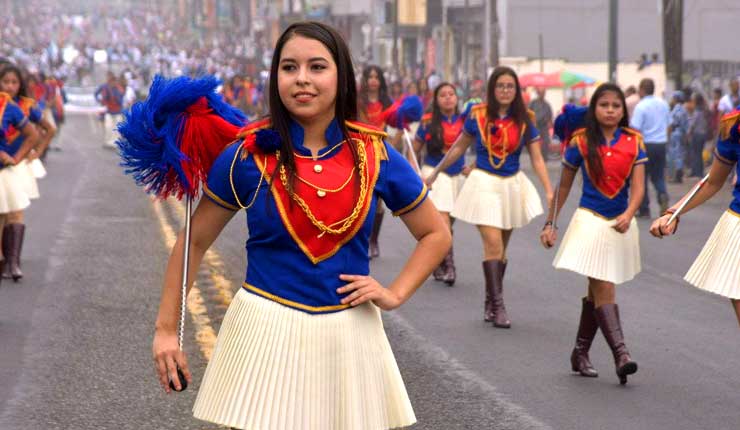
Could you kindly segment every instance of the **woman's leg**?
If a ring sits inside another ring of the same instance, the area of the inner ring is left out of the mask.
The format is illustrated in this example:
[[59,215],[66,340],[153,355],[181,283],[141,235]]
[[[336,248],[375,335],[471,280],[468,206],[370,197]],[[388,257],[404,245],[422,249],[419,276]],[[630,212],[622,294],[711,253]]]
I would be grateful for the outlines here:
[[505,256],[505,249],[504,234],[500,229],[489,226],[485,226],[479,225],[478,227],[483,244],[483,255],[484,257],[483,266],[486,290],[486,295],[484,319],[493,323],[494,327],[505,328],[509,328],[511,324],[506,311],[503,298],[503,277],[505,266],[504,258]]
[[598,329],[598,324],[596,320],[595,315],[593,296],[590,281],[587,290],[587,297],[582,298],[582,304],[579,324],[575,346],[571,355],[571,360],[572,370],[585,377],[598,377],[598,373],[592,365],[588,354],[592,343]]
[[615,285],[610,282],[589,278],[590,288],[594,296],[595,311],[595,315],[598,325],[602,332],[614,356],[616,372],[621,384],[627,384],[627,375],[634,374],[637,370],[637,363],[632,360],[624,341],[624,337],[621,325],[618,306],[615,302]]
[[11,278],[17,281],[24,276],[20,268],[20,260],[25,231],[24,218],[24,211],[17,211],[7,214],[7,221],[3,231],[2,245],[3,253],[6,257],[5,266],[4,265],[2,276],[6,278]]
[[[443,267],[441,279],[446,285],[450,286],[454,285],[456,278],[456,269],[454,261],[454,245],[452,245],[449,250],[448,253],[443,261],[439,267]],[[452,228],[453,220],[450,216],[450,212],[440,212],[445,222],[451,233],[453,232]]]

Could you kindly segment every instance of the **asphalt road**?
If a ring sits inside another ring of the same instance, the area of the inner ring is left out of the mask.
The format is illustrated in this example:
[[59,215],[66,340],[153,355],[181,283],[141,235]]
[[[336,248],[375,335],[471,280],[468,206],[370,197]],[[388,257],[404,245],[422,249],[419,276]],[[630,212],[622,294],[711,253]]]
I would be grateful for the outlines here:
[[[482,321],[481,244],[474,227],[458,222],[455,227],[455,249],[458,265],[458,282],[452,289],[429,280],[403,308],[385,315],[386,328],[419,419],[414,429],[444,430],[455,429],[737,429],[740,421],[740,333],[728,300],[689,287],[682,279],[730,199],[729,186],[709,203],[683,218],[679,236],[661,241],[648,237],[646,221],[640,221],[643,273],[617,290],[627,343],[640,369],[627,386],[619,386],[608,349],[600,333],[592,349],[592,359],[601,376],[595,380],[572,375],[568,359],[573,344],[585,278],[551,268],[554,251],[542,249],[537,240],[541,219],[513,234],[505,288],[512,329],[496,329]],[[149,355],[162,275],[172,238],[182,221],[183,206],[175,202],[154,203],[120,172],[116,152],[102,147],[102,135],[92,117],[73,114],[63,128],[58,144],[63,151],[50,153],[47,165],[49,176],[40,182],[42,196],[27,212],[28,233],[24,253],[25,277],[21,283],[2,282],[0,293],[0,429],[214,429],[218,427],[194,420],[189,412],[224,311],[243,278],[245,230],[243,213],[231,222],[207,256],[189,303],[187,350],[195,376],[194,388],[168,396],[159,390]],[[381,236],[381,258],[372,262],[373,275],[388,283],[398,271],[414,243],[399,220],[387,217]],[[564,228],[578,200],[573,194],[560,222]],[[685,185],[670,188],[673,198],[689,187]],[[557,162],[550,169],[555,179]]]

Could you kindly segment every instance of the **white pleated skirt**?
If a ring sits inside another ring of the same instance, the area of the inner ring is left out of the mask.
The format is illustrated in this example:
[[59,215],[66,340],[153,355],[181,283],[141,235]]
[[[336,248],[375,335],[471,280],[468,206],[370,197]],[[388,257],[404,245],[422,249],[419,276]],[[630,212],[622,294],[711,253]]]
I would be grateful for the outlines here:
[[525,226],[535,217],[543,213],[543,208],[537,191],[532,183],[524,173],[520,171],[511,177],[503,177],[491,174],[479,169],[474,169],[465,181],[461,191],[456,201],[451,215],[455,218],[476,225],[484,225],[506,230]]
[[[461,174],[451,176],[444,172],[440,172],[437,177],[429,193],[429,197],[439,211],[450,213],[454,208],[454,204],[465,181],[465,177]],[[427,177],[433,172],[434,168],[428,165],[424,165],[421,171],[422,177]]]
[[558,269],[566,269],[588,277],[617,284],[626,282],[634,278],[641,270],[638,225],[633,217],[629,229],[624,233],[620,233],[612,228],[616,221],[604,218],[586,209],[578,208],[572,218],[553,262],[553,266]]
[[0,214],[5,214],[26,209],[31,204],[27,191],[25,167],[21,164],[13,166],[8,166],[0,169]]
[[37,158],[28,163],[34,177],[40,179],[46,177],[47,172],[43,164],[40,159]]
[[20,177],[22,177],[25,189],[28,196],[31,200],[37,199],[40,197],[38,185],[36,177],[30,163],[26,160],[23,160],[16,166]]
[[695,287],[733,299],[740,299],[740,215],[728,209],[721,217],[699,255],[690,268],[684,279]]
[[402,428],[414,424],[416,419],[396,362],[385,334],[379,308],[369,303],[336,313],[312,315],[282,305],[241,289],[236,295],[224,318],[212,358],[207,367],[193,410],[194,416],[199,419],[240,429],[257,430],[378,430]]

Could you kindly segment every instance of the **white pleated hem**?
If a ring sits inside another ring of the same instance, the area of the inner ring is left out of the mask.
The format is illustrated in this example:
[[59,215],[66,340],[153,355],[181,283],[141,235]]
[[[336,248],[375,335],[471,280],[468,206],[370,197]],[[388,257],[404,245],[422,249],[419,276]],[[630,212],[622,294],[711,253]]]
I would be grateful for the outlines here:
[[451,215],[455,218],[476,225],[484,225],[506,230],[525,226],[530,223],[532,219],[544,212],[537,190],[524,173],[520,171],[509,177],[503,177],[491,174],[479,169],[474,169],[465,181],[461,191],[456,201]]
[[721,217],[699,255],[690,268],[684,278],[687,282],[696,287],[731,299],[740,299],[740,215],[728,209]]
[[26,160],[22,160],[17,166],[16,165],[19,176],[23,178],[23,184],[28,198],[32,200],[37,199],[40,197],[38,185],[36,177],[30,163]]
[[377,430],[398,429],[412,425],[416,419],[396,362],[384,331],[379,308],[369,303],[337,313],[313,315],[296,310],[240,289],[225,315],[211,361],[208,365],[193,408],[193,415],[199,419],[244,430]]
[[0,215],[23,210],[30,206],[30,199],[27,192],[25,176],[25,168],[21,164],[13,166],[8,166],[0,169]]
[[[451,176],[444,172],[440,172],[429,192],[428,196],[440,212],[445,212],[450,213],[454,208],[455,202],[465,181],[465,177],[461,174]],[[422,177],[426,178],[433,172],[434,168],[428,165],[423,165],[421,171]]]
[[578,208],[572,218],[553,262],[554,268],[569,270],[591,278],[618,284],[632,280],[641,270],[638,225],[633,217],[629,229],[624,233],[620,233],[612,228],[616,221],[604,218],[584,208]]
[[30,168],[34,177],[40,179],[46,177],[47,172],[42,162],[37,158],[29,163]]

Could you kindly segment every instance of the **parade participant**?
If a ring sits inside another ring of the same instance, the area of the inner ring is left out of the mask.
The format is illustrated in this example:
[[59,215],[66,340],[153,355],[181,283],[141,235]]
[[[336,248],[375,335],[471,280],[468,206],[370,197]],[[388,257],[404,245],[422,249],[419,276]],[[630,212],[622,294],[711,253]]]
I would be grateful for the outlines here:
[[557,209],[552,205],[540,238],[546,248],[552,247],[557,239],[557,231],[554,227],[556,213],[565,203],[578,170],[583,174],[582,196],[578,208],[572,218],[553,263],[556,268],[570,270],[588,277],[587,297],[583,298],[575,349],[571,355],[572,370],[586,377],[598,376],[589,359],[588,351],[599,327],[614,355],[617,376],[622,384],[626,384],[628,375],[637,372],[637,364],[631,358],[624,341],[618,307],[615,300],[615,285],[631,280],[640,270],[639,236],[635,216],[643,197],[646,154],[641,134],[627,127],[629,123],[624,94],[618,86],[608,83],[598,87],[592,97],[585,118],[585,127],[574,132],[565,153],[558,194]]
[[[424,115],[417,130],[414,146],[415,153],[419,154],[426,149],[421,172],[423,177],[429,176],[452,146],[462,132],[464,121],[458,110],[458,100],[455,87],[451,83],[444,82],[435,88],[433,95],[432,111]],[[455,201],[464,182],[462,173],[465,158],[461,157],[447,169],[439,174],[434,186],[430,191],[429,197],[442,215],[451,232],[453,220],[450,216],[454,206]],[[453,255],[453,247],[451,247],[446,257],[433,273],[435,280],[441,281],[450,286],[454,285],[456,278],[456,272]]]
[[[29,97],[25,78],[20,68],[10,65],[0,69],[0,91],[8,94],[21,110],[28,120],[40,128],[41,136],[30,150],[27,157],[19,160],[18,164],[10,168],[15,174],[29,199],[35,199],[39,197],[39,192],[36,178],[30,166],[30,161],[39,157],[47,148],[56,131],[55,127],[42,117],[42,112],[37,106],[35,100]],[[2,278],[13,278],[16,282],[23,277],[20,260],[25,230],[24,213],[21,209],[4,214],[6,218],[2,236],[2,251],[7,260],[2,273]],[[16,154],[24,142],[25,136],[18,130],[7,135],[8,153]]]
[[116,78],[114,73],[108,71],[106,83],[102,85],[96,90],[95,95],[96,100],[106,108],[104,115],[104,120],[103,124],[104,130],[104,146],[115,146],[115,142],[119,133],[115,132],[116,125],[120,120],[123,107],[125,91]]
[[[5,225],[8,214],[15,213],[22,211],[31,204],[26,191],[25,180],[22,171],[17,166],[26,156],[33,147],[38,138],[38,134],[34,126],[30,124],[20,107],[15,104],[9,94],[0,91],[0,162],[2,166],[0,170],[0,226],[3,226],[3,235],[11,234],[13,238],[2,238],[2,242],[11,240],[11,250],[17,250],[17,255],[3,255],[0,265],[12,265],[15,281],[20,280],[14,275],[21,275],[18,264],[23,234],[22,225],[16,225],[7,230]],[[23,139],[21,144],[15,148],[8,141],[8,136],[15,136],[19,131]]]
[[[240,134],[243,139],[227,147],[214,163],[207,180],[206,194],[193,215],[190,273],[194,276],[204,253],[241,207],[246,210],[248,227],[246,280],[229,307],[193,409],[196,418],[240,429],[331,428],[354,430],[401,428],[415,423],[414,414],[382,325],[379,309],[392,310],[404,303],[425,280],[450,247],[450,234],[427,195],[426,187],[403,157],[383,141],[384,132],[351,120],[356,117],[356,89],[350,53],[338,32],[321,23],[301,22],[290,25],[277,40],[270,75],[270,118],[249,124]],[[386,288],[369,276],[368,237],[378,196],[383,198],[419,242],[397,278]],[[180,390],[176,367],[191,379],[184,354],[178,349],[177,328],[184,235],[179,235],[166,272],[153,346],[153,352],[160,381],[169,393],[168,374]]]
[[[684,279],[695,287],[717,294],[730,299],[740,325],[740,250],[740,184],[735,183],[733,193],[734,199],[719,220],[699,255],[689,270]],[[740,112],[740,108],[726,115],[720,121],[718,142],[714,151],[714,157],[706,182],[688,202],[682,211],[681,215],[701,205],[715,195],[722,187],[734,168],[740,174]],[[650,233],[659,238],[676,233],[678,221],[668,224],[670,217],[687,198],[687,194],[651,224]]]
[[523,227],[543,212],[539,196],[533,184],[520,169],[520,156],[524,147],[528,149],[533,167],[546,192],[547,200],[551,201],[552,191],[541,149],[539,132],[534,125],[533,113],[527,111],[523,101],[517,74],[509,67],[497,67],[489,78],[487,88],[488,104],[483,103],[472,106],[465,120],[463,132],[453,146],[426,179],[428,185],[433,184],[441,172],[447,169],[464,156],[466,150],[472,143],[476,142],[476,168],[470,173],[455,203],[451,216],[477,226],[483,243],[483,270],[485,282],[485,293],[484,319],[499,328],[509,328],[511,324],[508,318],[503,297],[503,279],[507,264],[506,251],[513,229]]
[[[363,69],[358,96],[358,116],[360,120],[382,130],[386,128],[385,117],[382,112],[392,105],[393,101],[388,94],[388,90],[384,76],[380,67],[376,65],[368,65]],[[385,211],[385,206],[382,200],[377,204],[369,245],[369,252],[370,258],[376,258],[380,255],[378,242],[381,227]]]

